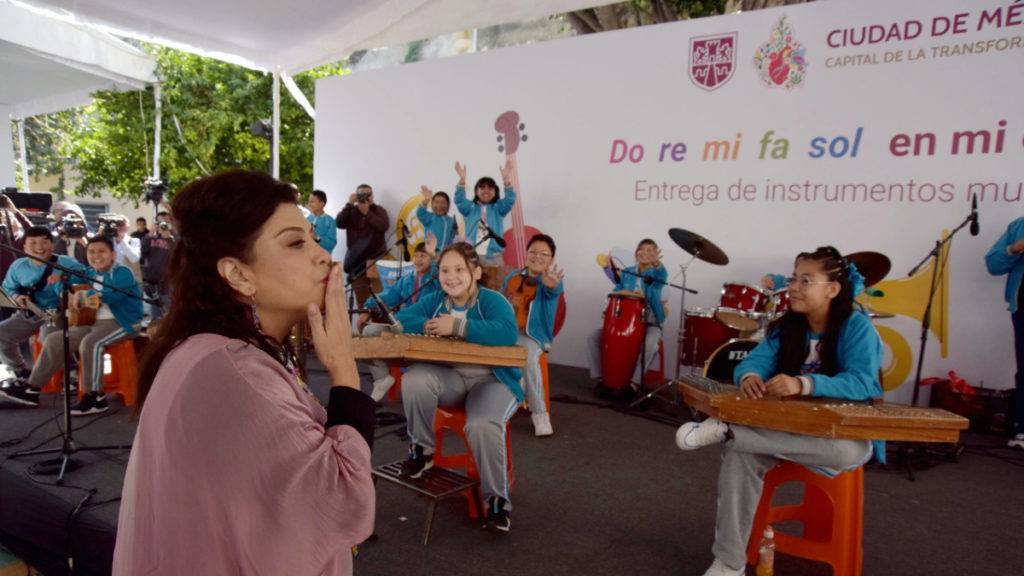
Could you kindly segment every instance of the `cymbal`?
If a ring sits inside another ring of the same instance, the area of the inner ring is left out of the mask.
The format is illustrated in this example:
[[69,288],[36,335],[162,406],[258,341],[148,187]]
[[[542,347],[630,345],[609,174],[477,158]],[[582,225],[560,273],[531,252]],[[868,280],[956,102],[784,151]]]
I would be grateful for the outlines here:
[[708,263],[718,265],[725,265],[729,263],[729,258],[722,250],[709,240],[693,232],[679,228],[671,228],[668,233],[671,239],[681,248],[688,253]]
[[865,287],[873,286],[885,278],[891,269],[891,260],[886,256],[877,252],[864,251],[846,255],[846,259],[855,264],[858,270],[865,278]]

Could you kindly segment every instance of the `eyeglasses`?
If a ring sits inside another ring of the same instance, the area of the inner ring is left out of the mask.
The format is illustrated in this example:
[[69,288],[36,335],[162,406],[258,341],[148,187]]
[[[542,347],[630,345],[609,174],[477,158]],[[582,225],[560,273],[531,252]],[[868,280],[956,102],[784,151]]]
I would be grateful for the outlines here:
[[545,251],[541,251],[529,250],[527,255],[538,257],[551,257],[553,253]]
[[797,289],[801,291],[806,291],[811,285],[828,284],[833,282],[832,280],[818,281],[811,280],[807,275],[799,278],[793,277],[786,278],[787,286],[791,289]]

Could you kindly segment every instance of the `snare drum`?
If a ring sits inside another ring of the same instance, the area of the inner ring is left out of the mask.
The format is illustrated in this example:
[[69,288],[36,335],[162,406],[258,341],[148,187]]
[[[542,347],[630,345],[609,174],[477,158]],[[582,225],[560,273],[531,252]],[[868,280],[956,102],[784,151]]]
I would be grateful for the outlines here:
[[703,366],[713,351],[729,340],[739,337],[739,331],[726,325],[716,318],[717,309],[692,308],[685,311],[683,335],[681,344],[682,348],[682,364],[689,366]]
[[734,370],[758,344],[757,340],[743,339],[733,339],[724,344],[712,353],[704,370],[704,376],[720,382],[732,383]]
[[601,348],[601,358],[602,380],[605,387],[614,390],[620,390],[628,387],[645,337],[646,329],[643,320],[645,301],[642,296],[625,293],[613,293],[608,296],[602,329]]
[[723,284],[720,301],[720,306],[726,308],[730,308],[748,312],[763,312],[765,309],[770,299],[770,293],[759,287],[750,284],[737,282],[731,282]]

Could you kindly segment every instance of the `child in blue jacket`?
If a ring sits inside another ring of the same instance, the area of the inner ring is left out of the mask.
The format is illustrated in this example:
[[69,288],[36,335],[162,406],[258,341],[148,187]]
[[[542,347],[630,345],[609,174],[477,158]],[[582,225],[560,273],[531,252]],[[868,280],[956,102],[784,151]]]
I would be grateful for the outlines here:
[[[459,364],[449,366],[425,363],[412,364],[403,376],[402,397],[411,445],[409,458],[402,466],[403,475],[416,478],[433,465],[434,439],[434,415],[437,407],[465,406],[466,420],[465,432],[480,474],[481,489],[488,506],[488,521],[499,530],[508,531],[510,526],[509,482],[506,465],[506,423],[515,412],[524,395],[520,382],[521,371],[517,368]],[[456,243],[443,250],[438,261],[439,279],[442,290],[420,299],[417,303],[396,314],[406,333],[463,339],[468,342],[490,346],[511,346],[516,344],[518,336],[515,314],[509,302],[499,293],[480,286],[482,271],[478,254],[467,243]]]
[[[835,248],[828,246],[796,257],[794,276],[788,283],[790,310],[770,324],[766,338],[735,369],[734,378],[747,398],[775,397],[804,395],[863,401],[883,395],[878,376],[882,353],[881,340],[867,316],[854,308],[854,298],[864,289],[863,276]],[[884,462],[884,444],[862,440],[837,440],[730,424],[711,418],[699,423],[686,423],[677,430],[676,441],[681,450],[689,450],[725,442],[718,484],[718,506],[713,551],[715,560],[705,575],[739,576],[745,573],[746,549],[765,474],[781,460],[795,461],[827,477],[858,468],[875,455]]]
[[512,272],[504,279],[501,291],[512,304],[515,311],[519,333],[518,344],[528,349],[528,355],[523,380],[536,436],[550,436],[553,431],[547,406],[540,364],[541,355],[550,349],[559,302],[563,289],[562,279],[565,273],[553,261],[556,248],[552,238],[544,234],[535,234],[527,246],[527,266],[523,269]]
[[[662,265],[660,249],[654,240],[646,238],[639,242],[635,252],[636,264],[623,269],[619,282],[614,286],[613,291],[633,293],[644,296],[647,316],[647,325],[645,335],[645,358],[640,369],[645,370],[652,362],[658,351],[658,345],[662,337],[662,325],[668,310],[660,298],[668,276],[666,268]],[[589,336],[588,345],[591,378],[598,380],[598,392],[609,393],[600,380],[602,376],[601,365],[602,329],[600,327]]]
[[1024,449],[1024,307],[1022,303],[1024,292],[1020,290],[1024,271],[1024,218],[1018,218],[1009,224],[1007,229],[994,244],[986,255],[986,267],[991,275],[1007,275],[1004,294],[1011,316],[1014,334],[1016,364],[1015,383],[1016,387],[1014,417],[1011,430],[1012,436],[1007,445],[1011,448]]
[[450,199],[447,193],[440,191],[434,193],[425,185],[420,187],[423,201],[417,208],[416,213],[418,219],[424,228],[424,238],[434,236],[437,241],[437,246],[442,250],[452,243],[457,233],[457,225],[454,217],[448,215],[450,208]]
[[[413,260],[414,274],[402,276],[396,283],[388,287],[376,296],[389,308],[394,310],[401,305],[412,305],[440,289],[437,280],[437,274],[433,259],[436,237],[430,236],[427,243],[420,242],[415,246]],[[380,402],[395,383],[395,379],[389,373],[387,362],[375,360],[368,363],[369,370],[374,380],[371,396],[375,402]],[[364,313],[357,319],[357,327],[361,327],[361,334],[365,337],[378,336],[389,327],[385,324],[367,324],[369,313]],[[364,304],[364,308],[374,310],[379,308],[373,298],[368,298]]]
[[504,188],[504,197],[499,193],[496,182],[490,177],[479,178],[474,187],[474,197],[472,201],[467,199],[465,190],[466,176],[466,167],[456,161],[455,169],[459,177],[455,192],[455,202],[458,209],[465,219],[466,241],[477,246],[476,250],[480,254],[482,266],[502,266],[502,254],[504,249],[492,239],[486,239],[487,230],[479,224],[482,220],[496,235],[501,236],[504,232],[504,219],[513,208],[516,196],[511,183],[513,169],[511,161],[507,161],[501,172]]
[[[110,408],[102,390],[103,382],[103,352],[106,347],[132,335],[139,329],[143,315],[141,291],[131,271],[127,266],[115,264],[115,254],[113,242],[105,236],[95,236],[87,242],[87,258],[90,266],[83,271],[84,278],[72,277],[71,284],[92,284],[92,288],[75,292],[69,299],[69,309],[96,308],[96,320],[93,325],[68,327],[69,346],[79,351],[82,369],[82,385],[86,386],[86,391],[81,400],[71,407],[71,416],[80,416],[105,412]],[[28,388],[39,391],[56,371],[64,368],[62,332],[52,331],[44,338],[42,349],[27,381]],[[109,286],[96,284],[97,279]],[[125,290],[128,294],[115,290]]]

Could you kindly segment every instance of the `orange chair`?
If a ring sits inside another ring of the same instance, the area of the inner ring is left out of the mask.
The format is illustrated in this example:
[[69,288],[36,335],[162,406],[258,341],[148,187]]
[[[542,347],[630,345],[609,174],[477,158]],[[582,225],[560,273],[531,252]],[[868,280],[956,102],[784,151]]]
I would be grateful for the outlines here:
[[[812,472],[803,466],[792,462],[783,461],[766,474],[761,498],[754,520],[748,547],[748,562],[756,565],[758,558],[758,544],[767,524],[795,520],[803,523],[803,538],[775,531],[776,551],[799,557],[827,563],[832,566],[834,576],[860,576],[862,572],[863,492],[863,467],[831,478]],[[770,502],[778,485],[797,480],[806,486],[803,502],[797,505],[773,507]]]
[[543,352],[540,358],[539,363],[541,371],[545,397],[545,402],[548,414],[552,413],[551,412],[550,388],[548,359],[548,352]]
[[401,397],[402,367],[400,363],[389,363],[389,373],[395,380],[395,384],[388,390],[388,398],[393,402],[398,401]]
[[[133,406],[136,402],[138,383],[138,368],[133,337],[115,343],[105,348],[104,353],[111,357],[111,372],[103,375],[103,390],[105,394],[115,393],[121,395],[125,406]],[[90,383],[84,382],[83,367],[80,362],[79,367],[79,398],[83,396]],[[103,369],[101,364],[97,369]]]
[[[466,436],[464,430],[466,423],[466,414],[464,408],[445,408],[437,407],[435,414],[434,422],[435,442],[435,452],[433,456],[434,465],[443,468],[460,468],[465,470],[468,477],[475,480],[479,480],[480,476]],[[462,441],[465,447],[465,452],[453,454],[445,454],[443,450],[444,428],[454,432]],[[510,489],[513,482],[513,469],[511,451],[511,442],[508,424],[506,422],[506,445],[507,465]],[[469,514],[471,518],[478,518],[477,510],[482,508],[482,503],[476,500],[476,496],[468,490],[465,494],[469,507]]]

